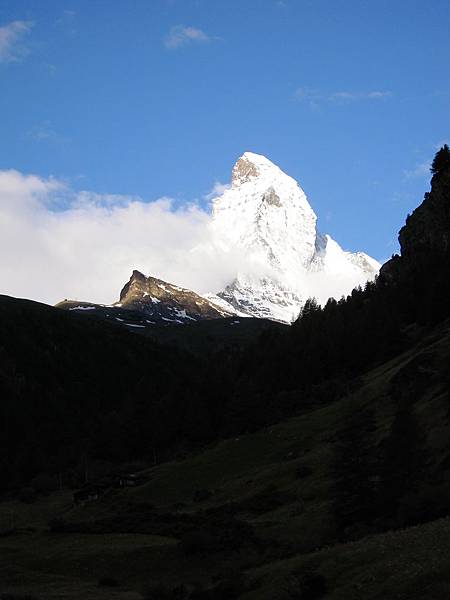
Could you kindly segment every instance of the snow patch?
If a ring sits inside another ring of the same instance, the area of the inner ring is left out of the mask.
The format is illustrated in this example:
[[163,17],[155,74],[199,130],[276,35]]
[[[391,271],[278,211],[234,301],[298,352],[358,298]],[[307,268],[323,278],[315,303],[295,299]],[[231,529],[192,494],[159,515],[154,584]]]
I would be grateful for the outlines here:
[[196,321],[196,319],[187,314],[185,309],[179,310],[181,309],[173,308],[173,312],[179,317],[183,318],[184,319],[188,319],[194,321]]

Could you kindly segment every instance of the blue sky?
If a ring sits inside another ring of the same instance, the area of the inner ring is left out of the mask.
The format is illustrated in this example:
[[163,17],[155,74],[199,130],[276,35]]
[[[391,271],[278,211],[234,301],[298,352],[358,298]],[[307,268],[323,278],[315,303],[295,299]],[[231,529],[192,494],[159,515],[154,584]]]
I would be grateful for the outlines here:
[[3,0],[0,6],[0,169],[64,180],[75,190],[87,189],[100,194],[119,194],[153,200],[165,195],[176,199],[177,206],[205,196],[216,181],[229,182],[231,166],[245,150],[264,154],[300,182],[319,218],[320,231],[328,232],[346,249],[363,250],[382,260],[396,250],[397,231],[429,186],[428,163],[439,144],[449,140],[450,78],[450,3],[446,0],[202,0],[77,0],[67,1]]

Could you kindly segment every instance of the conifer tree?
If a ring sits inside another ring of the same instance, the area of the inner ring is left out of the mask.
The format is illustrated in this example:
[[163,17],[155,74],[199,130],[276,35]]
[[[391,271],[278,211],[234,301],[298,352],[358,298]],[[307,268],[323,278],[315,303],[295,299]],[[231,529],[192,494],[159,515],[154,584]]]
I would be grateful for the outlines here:
[[450,150],[448,145],[444,144],[436,154],[433,160],[431,168],[431,173],[434,175],[439,173],[450,166]]

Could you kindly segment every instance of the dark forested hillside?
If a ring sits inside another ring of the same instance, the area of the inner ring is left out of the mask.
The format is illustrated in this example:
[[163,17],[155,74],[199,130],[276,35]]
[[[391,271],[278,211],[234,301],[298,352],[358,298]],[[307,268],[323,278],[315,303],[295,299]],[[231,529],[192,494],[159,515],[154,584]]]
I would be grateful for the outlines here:
[[193,357],[174,348],[164,348],[153,342],[96,319],[91,320],[37,303],[1,296],[0,301],[0,332],[1,456],[2,482],[5,488],[16,488],[40,473],[63,474],[64,480],[77,481],[92,458],[117,461],[146,457],[156,449],[183,438],[184,418],[196,400],[191,394],[200,366]]
[[[436,170],[431,183],[431,191],[425,195],[424,201],[407,219],[399,235],[401,254],[395,256],[383,266],[376,282],[366,284],[365,289],[355,289],[347,298],[337,301],[331,298],[322,309],[313,298],[306,303],[298,319],[285,336],[267,335],[260,340],[241,367],[241,385],[246,388],[244,395],[257,388],[259,393],[273,398],[274,393],[278,395],[277,403],[282,411],[286,402],[288,410],[305,402],[328,400],[332,396],[346,390],[353,380],[370,367],[380,363],[412,345],[430,327],[450,317],[450,165],[441,158],[441,168]],[[445,146],[440,152],[450,153]]]
[[228,432],[227,406],[233,379],[233,367],[244,347],[263,330],[282,330],[285,326],[250,319],[239,327],[230,325],[230,321],[202,323],[170,331],[156,327],[151,338],[127,331],[118,325],[29,301],[0,296],[0,354],[1,434],[0,438],[2,485],[5,490],[18,490],[38,475],[44,474],[78,486],[85,480],[87,471],[100,461],[112,465],[126,461],[158,461],[204,444]]

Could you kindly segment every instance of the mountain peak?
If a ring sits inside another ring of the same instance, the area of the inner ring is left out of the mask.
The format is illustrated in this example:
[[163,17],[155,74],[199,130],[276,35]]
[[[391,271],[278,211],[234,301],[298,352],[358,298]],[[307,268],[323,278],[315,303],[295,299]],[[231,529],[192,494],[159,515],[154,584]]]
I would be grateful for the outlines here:
[[135,269],[132,272],[132,274],[130,280],[145,280],[146,278],[146,276],[141,272]]
[[280,168],[263,155],[247,151],[238,159],[233,168],[232,173],[232,186],[238,186],[258,178],[267,179],[272,179],[280,176],[289,177],[279,169]]
[[245,183],[249,181],[253,178],[259,176],[259,171],[256,164],[252,161],[250,157],[251,153],[244,153],[237,161],[234,166],[232,172],[232,186],[239,185]]
[[285,173],[265,156],[251,152],[245,152],[237,161],[232,170],[232,186],[213,202],[213,217],[212,230],[221,247],[242,257],[235,279],[218,295],[238,310],[251,315],[269,317],[287,321],[297,314],[303,301],[310,296],[315,296],[323,303],[329,295],[340,296],[351,291],[353,287],[373,278],[380,268],[377,262],[361,253],[346,252],[329,236],[323,236],[316,229],[317,218],[304,192],[296,180]]
[[229,310],[223,309],[210,300],[203,297],[190,290],[167,282],[152,276],[147,277],[137,270],[133,270],[130,280],[125,285],[120,294],[120,301],[113,306],[121,308],[131,310],[144,314],[151,318],[152,322],[179,323],[204,319],[211,319],[229,316],[235,312],[230,308]]
[[217,239],[226,247],[238,248],[247,256],[256,262],[264,272],[283,269],[298,271],[309,264],[314,254],[316,237],[316,215],[309,204],[305,194],[296,181],[264,156],[246,151],[238,160],[233,169],[232,186],[213,202],[213,230]]

